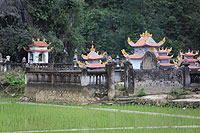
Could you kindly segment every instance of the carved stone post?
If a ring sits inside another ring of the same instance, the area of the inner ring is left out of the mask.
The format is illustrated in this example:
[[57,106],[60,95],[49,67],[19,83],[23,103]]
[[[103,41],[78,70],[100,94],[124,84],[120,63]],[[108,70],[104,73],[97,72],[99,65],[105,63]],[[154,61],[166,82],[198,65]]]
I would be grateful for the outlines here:
[[7,71],[11,69],[10,58],[10,56],[6,56],[6,63]]
[[75,49],[74,58],[73,60],[74,66],[72,67],[77,68],[78,57],[77,53],[77,49]]
[[115,85],[114,81],[115,77],[115,69],[116,65],[113,61],[112,63],[108,63],[106,66],[107,77],[108,91],[108,97],[110,100],[114,98],[115,96]]
[[134,91],[134,82],[133,69],[132,64],[129,62],[125,62],[124,65],[124,87],[127,92],[129,92],[133,93]]
[[117,66],[115,67],[119,68],[120,66],[120,62],[119,58],[120,60],[119,55],[116,56],[116,60]]
[[184,65],[183,72],[183,86],[186,87],[190,86],[191,80],[189,66],[188,68],[189,64],[187,61],[182,64]]
[[89,76],[87,74],[87,69],[83,69],[82,71],[81,80],[81,86],[85,86],[89,85]]

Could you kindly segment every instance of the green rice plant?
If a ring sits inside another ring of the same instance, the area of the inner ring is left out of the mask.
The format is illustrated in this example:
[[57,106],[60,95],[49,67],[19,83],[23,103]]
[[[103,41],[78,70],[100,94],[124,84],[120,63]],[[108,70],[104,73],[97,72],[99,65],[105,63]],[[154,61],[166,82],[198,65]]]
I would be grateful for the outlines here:
[[[176,132],[185,131],[182,129],[168,128],[152,129],[144,128],[147,127],[177,126],[190,125],[200,125],[200,119],[194,119],[177,117],[173,117],[158,115],[142,114],[123,112],[119,110],[128,110],[144,112],[154,112],[162,113],[175,112],[172,114],[182,114],[190,116],[199,116],[200,109],[190,109],[182,110],[179,108],[165,107],[161,107],[138,105],[115,105],[111,106],[103,105],[89,105],[81,106],[75,105],[59,106],[51,104],[28,104],[13,102],[6,103],[0,104],[0,132],[28,131],[54,130],[65,129],[97,129],[92,131],[76,131],[79,132],[168,132],[166,131]],[[194,132],[196,129],[197,133],[200,129],[198,128],[190,129],[186,131]],[[116,129],[122,127],[135,127],[134,129]],[[103,109],[116,109],[118,110],[109,111]],[[1,101],[6,101],[6,99],[2,99]],[[117,128],[115,129],[106,129],[108,128]],[[182,113],[187,110],[186,114]],[[142,129],[136,127],[143,127]],[[104,130],[101,128],[107,128]],[[10,99],[7,100],[10,101]]]

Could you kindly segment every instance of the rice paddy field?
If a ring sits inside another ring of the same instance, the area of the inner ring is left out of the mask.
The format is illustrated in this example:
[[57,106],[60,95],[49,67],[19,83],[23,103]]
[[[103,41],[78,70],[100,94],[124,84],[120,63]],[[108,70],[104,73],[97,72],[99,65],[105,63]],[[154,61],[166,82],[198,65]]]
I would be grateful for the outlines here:
[[13,132],[17,133],[38,132],[87,132],[91,133],[102,132],[109,132],[118,133],[125,132],[130,133],[134,132],[141,133],[145,132],[150,133],[150,132],[155,133],[155,132],[160,133],[164,132],[169,133],[179,132],[198,133],[200,132],[200,109],[181,108],[165,107],[161,107],[138,105],[87,105],[83,106],[79,105],[58,105],[54,104],[34,103],[24,103],[20,102],[15,99],[0,98],[0,133],[8,133]]

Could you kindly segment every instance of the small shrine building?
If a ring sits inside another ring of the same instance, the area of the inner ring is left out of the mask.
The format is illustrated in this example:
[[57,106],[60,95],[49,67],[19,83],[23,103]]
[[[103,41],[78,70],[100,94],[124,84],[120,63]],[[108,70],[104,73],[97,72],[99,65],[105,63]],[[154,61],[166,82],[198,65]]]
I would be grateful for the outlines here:
[[105,51],[104,53],[99,55],[99,53],[95,51],[94,45],[92,43],[92,48],[91,46],[89,54],[85,55],[81,54],[83,55],[81,55],[84,61],[84,63],[83,63],[79,61],[78,60],[78,64],[80,68],[85,68],[83,67],[88,68],[93,68],[91,69],[98,68],[103,68],[105,67],[105,63],[106,64],[109,62],[105,62],[103,63],[102,61],[105,57]]
[[131,64],[132,64],[134,69],[140,69],[141,64],[143,57],[145,53],[145,52],[149,51],[154,53],[156,56],[157,57],[158,57],[158,53],[157,52],[159,47],[162,46],[165,41],[165,38],[163,38],[163,40],[158,43],[155,42],[152,37],[152,34],[151,34],[146,31],[146,32],[140,35],[140,39],[135,43],[131,41],[129,37],[128,38],[128,44],[133,47],[134,47],[134,54],[131,55],[127,54],[125,50],[123,48],[122,53],[125,57],[130,59]]
[[50,44],[48,44],[44,41],[46,40],[44,38],[41,42],[39,38],[38,38],[36,42],[33,38],[32,41],[34,42],[30,45],[29,46],[28,44],[29,48],[28,50],[24,48],[24,50],[28,52],[28,63],[32,64],[35,63],[48,63],[49,53],[53,48],[53,47],[50,49],[48,49],[48,48]]
[[184,53],[180,52],[180,56],[176,57],[178,58],[178,63],[179,65],[184,62],[188,62],[189,64],[188,68],[189,67],[191,69],[200,69],[199,62],[198,62],[200,59],[200,57],[199,57],[196,59],[194,58],[197,54],[198,56],[199,50],[195,52],[188,50],[188,52],[183,54]]
[[167,55],[171,52],[172,48],[169,49],[165,48],[164,50],[163,46],[161,50],[160,47],[158,51],[157,50],[158,56],[157,54],[157,59],[159,63],[160,67],[167,68],[175,68],[175,64],[170,63],[170,59],[174,56],[173,55],[169,56]]

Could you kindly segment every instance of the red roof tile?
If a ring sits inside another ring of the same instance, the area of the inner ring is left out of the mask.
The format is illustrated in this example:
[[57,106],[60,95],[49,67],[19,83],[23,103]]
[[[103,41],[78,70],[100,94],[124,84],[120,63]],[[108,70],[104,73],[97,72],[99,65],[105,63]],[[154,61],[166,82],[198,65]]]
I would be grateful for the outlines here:
[[[194,62],[198,61],[198,59],[187,59],[188,62]],[[185,60],[186,59],[181,59],[178,61],[184,62]]]
[[145,55],[140,54],[142,55],[136,55],[132,54],[134,55],[129,55],[127,56],[131,59],[137,58],[141,58]]
[[199,69],[200,67],[196,66],[187,66],[191,69]]
[[157,53],[169,53],[171,51],[163,50],[159,50],[161,51],[157,51]]
[[158,56],[157,59],[159,60],[163,60],[172,58],[172,56]]
[[40,47],[48,47],[49,45],[44,41],[35,41],[34,40],[33,45],[29,45],[29,47],[37,46]]
[[194,56],[198,54],[194,53],[196,54],[192,53],[184,53],[186,54],[182,54],[187,57],[188,56]]
[[84,61],[85,60],[92,59],[102,59],[103,57],[103,56],[96,54],[97,55],[92,55],[97,52],[92,51],[87,55],[89,56],[83,56]]
[[101,64],[93,64],[86,67],[92,68],[96,68],[105,67],[105,65]]
[[48,50],[26,50],[29,52],[35,51],[40,52],[48,52],[52,50],[50,49],[46,49]]
[[164,43],[150,44],[145,43],[151,38],[149,37],[142,37],[136,42],[138,43],[132,44],[134,43],[129,43],[131,46],[136,47],[147,46],[158,47],[162,45]]
[[174,64],[168,63],[160,63],[161,66],[174,66]]
[[93,59],[100,59],[104,57],[102,56],[93,56],[89,57],[91,56],[87,57],[89,56],[84,56],[83,58],[84,60]]

